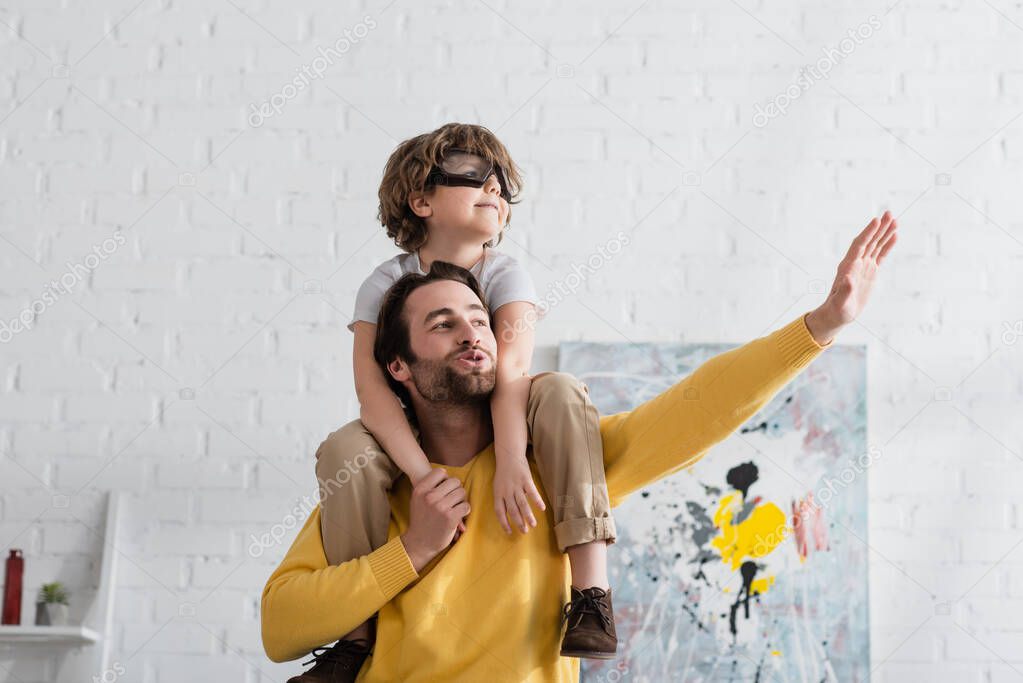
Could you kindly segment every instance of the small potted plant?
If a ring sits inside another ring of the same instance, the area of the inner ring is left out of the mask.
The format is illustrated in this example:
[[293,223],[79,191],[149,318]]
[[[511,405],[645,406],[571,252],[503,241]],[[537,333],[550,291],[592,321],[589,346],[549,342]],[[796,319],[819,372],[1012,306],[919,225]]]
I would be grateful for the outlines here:
[[63,584],[59,582],[53,582],[42,585],[39,590],[36,606],[36,626],[62,626],[68,624],[68,594]]

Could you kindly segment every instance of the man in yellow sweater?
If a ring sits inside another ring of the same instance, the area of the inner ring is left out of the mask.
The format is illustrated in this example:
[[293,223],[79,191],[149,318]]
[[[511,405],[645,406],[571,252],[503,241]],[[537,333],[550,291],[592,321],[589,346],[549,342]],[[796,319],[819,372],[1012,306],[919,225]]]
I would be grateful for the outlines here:
[[[402,476],[392,490],[389,541],[369,554],[335,566],[328,565],[321,540],[319,507],[313,512],[264,588],[261,608],[263,645],[270,659],[279,662],[298,658],[335,640],[378,612],[375,648],[371,654],[358,644],[343,640],[328,650],[317,650],[317,674],[302,680],[363,681],[577,682],[580,660],[558,656],[563,617],[558,608],[569,597],[570,569],[551,532],[551,504],[537,519],[536,533],[506,536],[492,513],[494,461],[492,425],[486,410],[493,384],[496,343],[490,327],[475,324],[482,303],[475,284],[430,273],[408,287],[400,306],[414,359],[388,358],[381,365],[408,389],[424,449],[437,468],[414,487]],[[896,242],[896,221],[887,213],[872,220],[850,245],[824,304],[769,334],[712,358],[668,390],[631,411],[600,417],[607,486],[613,507],[636,490],[691,465],[738,428],[833,343],[836,334],[855,319],[868,300],[880,263]],[[424,322],[440,317],[454,327],[454,334],[430,335]],[[481,350],[488,360],[466,364],[458,359],[467,350]],[[464,517],[465,533],[456,536]]]

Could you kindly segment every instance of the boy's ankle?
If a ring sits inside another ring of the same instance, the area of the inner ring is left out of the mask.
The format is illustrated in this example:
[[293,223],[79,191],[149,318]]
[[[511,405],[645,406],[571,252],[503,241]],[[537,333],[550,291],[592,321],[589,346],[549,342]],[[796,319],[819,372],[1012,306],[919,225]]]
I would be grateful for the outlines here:
[[610,586],[609,583],[593,582],[579,582],[581,583],[585,583],[585,585],[580,585],[575,582],[571,582],[571,587],[581,591],[586,589],[595,587],[600,588],[605,591],[610,590]]
[[376,625],[375,621],[371,620],[361,625],[339,639],[349,641],[362,640],[368,642],[370,647],[375,643],[376,635]]

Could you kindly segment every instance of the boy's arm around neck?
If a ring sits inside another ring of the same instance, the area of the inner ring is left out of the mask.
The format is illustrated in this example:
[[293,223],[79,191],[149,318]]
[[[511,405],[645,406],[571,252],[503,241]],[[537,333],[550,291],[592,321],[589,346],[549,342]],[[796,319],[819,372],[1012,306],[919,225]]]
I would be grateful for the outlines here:
[[354,325],[353,363],[356,393],[360,403],[360,418],[367,430],[371,432],[384,451],[409,478],[413,485],[433,468],[413,433],[407,417],[398,399],[389,386],[381,368],[376,362],[373,355],[373,345],[377,326],[360,320]]

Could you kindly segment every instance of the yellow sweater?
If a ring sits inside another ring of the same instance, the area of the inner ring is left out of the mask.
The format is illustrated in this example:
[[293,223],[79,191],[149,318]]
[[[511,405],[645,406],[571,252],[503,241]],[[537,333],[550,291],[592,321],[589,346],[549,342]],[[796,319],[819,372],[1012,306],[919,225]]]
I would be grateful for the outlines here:
[[[559,657],[562,606],[569,599],[570,573],[567,556],[558,551],[552,530],[551,506],[545,494],[546,514],[536,514],[538,526],[527,534],[504,535],[493,512],[494,453],[491,445],[463,466],[444,468],[464,484],[472,510],[462,537],[417,574],[398,536],[407,529],[411,488],[407,477],[400,478],[392,491],[389,542],[367,555],[329,567],[321,544],[319,507],[314,510],[264,589],[261,608],[263,645],[270,659],[278,662],[299,658],[319,646],[331,643],[378,611],[377,645],[361,671],[359,681],[578,682],[579,659]],[[802,315],[777,331],[714,357],[665,392],[630,411],[601,417],[606,477],[612,505],[618,505],[626,495],[696,462],[708,449],[735,431],[832,343],[821,347],[812,337]],[[537,488],[543,491],[534,463],[530,462]]]

